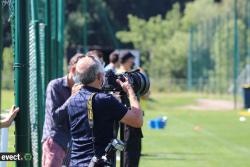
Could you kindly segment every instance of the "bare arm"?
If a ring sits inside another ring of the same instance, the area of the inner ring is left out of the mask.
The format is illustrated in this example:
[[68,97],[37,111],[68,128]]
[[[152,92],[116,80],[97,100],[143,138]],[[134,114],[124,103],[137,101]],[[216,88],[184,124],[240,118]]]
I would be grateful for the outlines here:
[[125,82],[118,80],[117,81],[121,86],[126,93],[127,93],[129,100],[131,108],[128,111],[125,115],[121,120],[121,122],[131,126],[134,127],[138,128],[142,127],[143,123],[143,114],[140,107],[139,101],[138,101],[133,89],[129,83],[127,77]]
[[13,106],[9,113],[7,117],[0,121],[0,128],[6,128],[10,126],[16,116],[17,112],[19,112],[19,108],[15,108],[15,106]]

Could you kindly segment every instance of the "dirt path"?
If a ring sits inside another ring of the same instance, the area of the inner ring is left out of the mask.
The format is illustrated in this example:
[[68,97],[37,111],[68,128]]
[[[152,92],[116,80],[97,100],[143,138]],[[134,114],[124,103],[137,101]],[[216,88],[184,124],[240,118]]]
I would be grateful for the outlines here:
[[197,99],[196,102],[197,103],[193,105],[189,105],[184,108],[195,110],[201,110],[218,111],[226,111],[234,109],[234,103],[232,101],[224,100],[220,100],[204,99]]

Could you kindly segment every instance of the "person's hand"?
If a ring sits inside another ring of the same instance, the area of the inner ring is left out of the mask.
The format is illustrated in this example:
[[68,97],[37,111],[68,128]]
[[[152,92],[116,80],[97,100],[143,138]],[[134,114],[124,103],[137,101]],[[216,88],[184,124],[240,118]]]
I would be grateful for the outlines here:
[[122,87],[123,91],[127,93],[128,95],[129,91],[133,90],[133,89],[130,83],[129,82],[127,77],[125,77],[125,82],[120,81],[122,80],[117,79],[116,82]]
[[20,110],[18,106],[17,108],[13,105],[10,111],[9,112],[8,117],[7,115],[6,120],[7,126],[10,126],[17,114]]
[[20,111],[19,107],[15,108],[17,107],[13,105],[9,113],[10,118],[13,120],[16,116],[19,111]]
[[71,95],[74,95],[78,93],[83,86],[83,84],[74,84],[72,88]]

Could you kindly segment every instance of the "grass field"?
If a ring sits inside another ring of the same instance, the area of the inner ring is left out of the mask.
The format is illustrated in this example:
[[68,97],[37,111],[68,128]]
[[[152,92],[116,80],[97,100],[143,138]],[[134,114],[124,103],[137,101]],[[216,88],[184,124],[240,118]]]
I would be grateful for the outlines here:
[[[140,166],[143,167],[222,167],[246,167],[250,166],[250,131],[250,118],[245,122],[239,122],[239,116],[236,111],[196,111],[185,109],[185,106],[194,103],[196,99],[201,97],[197,94],[185,94],[152,94],[153,101],[149,102],[145,110],[146,115],[146,119],[144,127],[143,152],[144,155],[141,160]],[[152,130],[148,128],[146,122],[150,119],[155,118],[161,116],[168,116],[168,126],[163,130]]]
[[[250,117],[244,122],[240,122],[238,112],[233,110],[227,111],[201,111],[186,109],[185,106],[195,104],[195,100],[202,96],[199,94],[188,93],[168,94],[152,93],[152,100],[142,104],[145,111],[145,121],[143,129],[144,133],[143,146],[143,155],[141,159],[140,167],[224,167],[246,167],[250,166]],[[168,118],[167,127],[162,130],[155,130],[149,129],[147,123],[149,119],[156,118],[160,116],[167,116]],[[9,108],[13,102],[12,92],[3,91],[3,108]],[[14,131],[12,127],[10,130],[9,151],[14,151]],[[216,98],[211,95],[205,98]],[[14,163],[9,163],[9,166],[13,166]],[[231,99],[227,97],[222,97],[226,99]],[[221,96],[215,96],[218,98]]]

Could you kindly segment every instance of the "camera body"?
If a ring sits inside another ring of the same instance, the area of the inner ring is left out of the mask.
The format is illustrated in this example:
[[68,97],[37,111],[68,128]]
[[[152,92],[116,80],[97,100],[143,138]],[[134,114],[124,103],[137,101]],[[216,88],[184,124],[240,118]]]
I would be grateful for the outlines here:
[[113,139],[108,145],[105,149],[105,155],[100,158],[99,158],[95,156],[92,158],[90,163],[88,167],[112,167],[113,163],[110,160],[111,155],[117,151],[117,150],[122,151],[124,150],[125,146],[125,145],[122,141],[117,139]]
[[148,91],[150,86],[150,82],[147,76],[138,69],[135,70],[116,75],[112,70],[107,71],[105,75],[105,81],[102,90],[105,91],[111,92],[109,91],[116,92],[123,92],[123,90],[121,86],[116,82],[117,79],[121,80],[123,83],[125,80],[125,78],[128,78],[128,82],[130,83],[133,88],[134,92],[138,95],[141,96],[145,95]]

